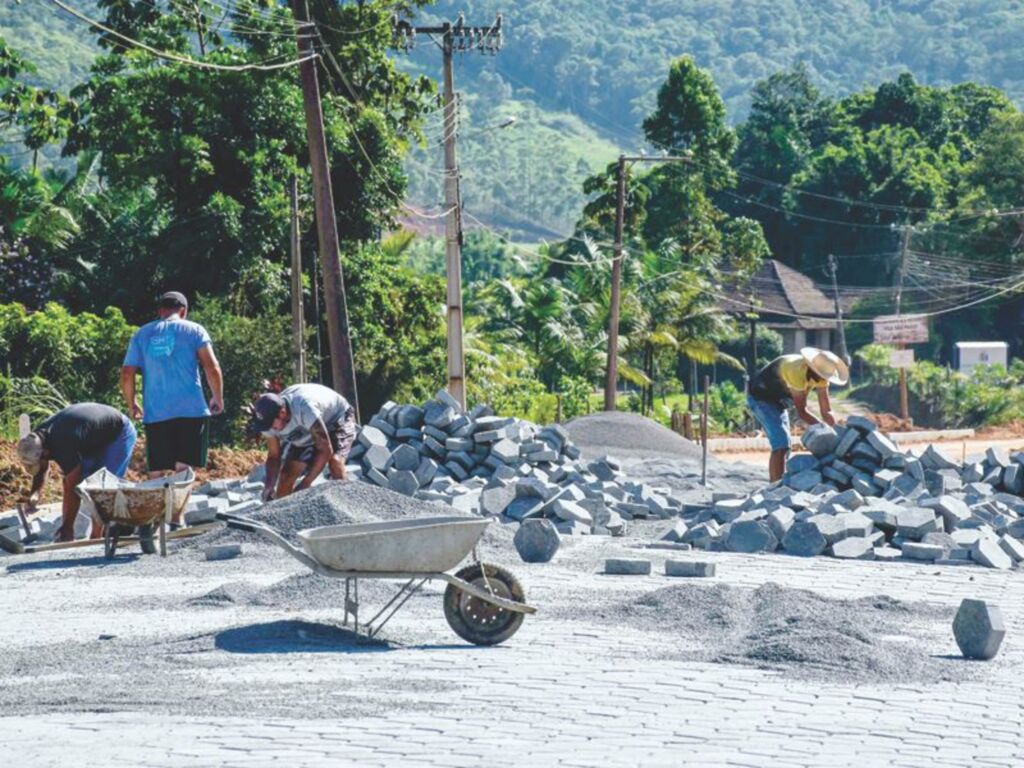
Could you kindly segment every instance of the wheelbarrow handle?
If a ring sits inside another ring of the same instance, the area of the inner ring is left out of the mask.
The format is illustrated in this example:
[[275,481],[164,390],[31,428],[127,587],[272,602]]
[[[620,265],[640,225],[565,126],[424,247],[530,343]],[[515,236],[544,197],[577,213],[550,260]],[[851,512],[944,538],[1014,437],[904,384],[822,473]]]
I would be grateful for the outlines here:
[[258,533],[260,529],[264,529],[267,527],[250,519],[221,512],[217,512],[216,518],[225,522],[228,528],[239,530],[252,533]]

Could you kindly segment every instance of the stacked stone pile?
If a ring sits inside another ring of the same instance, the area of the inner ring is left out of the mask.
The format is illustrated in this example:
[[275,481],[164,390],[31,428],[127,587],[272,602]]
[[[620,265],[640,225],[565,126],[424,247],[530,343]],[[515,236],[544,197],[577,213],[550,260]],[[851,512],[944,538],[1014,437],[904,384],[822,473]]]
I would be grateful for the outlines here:
[[680,540],[702,548],[749,552],[783,551],[800,556],[828,555],[847,559],[912,560],[945,563],[974,563],[1007,570],[1024,560],[1024,452],[1007,457],[990,448],[982,462],[959,465],[946,459],[931,446],[919,455],[902,451],[869,420],[855,415],[837,429],[818,424],[807,430],[802,441],[811,453],[792,456],[781,482],[749,497],[718,493],[712,505],[691,514],[686,532],[675,531]]
[[637,518],[666,518],[679,516],[682,506],[664,490],[626,480],[617,461],[609,457],[585,462],[561,425],[540,427],[515,418],[495,416],[488,406],[478,406],[466,413],[445,390],[421,406],[386,403],[361,430],[349,458],[349,468],[366,480],[408,496],[449,505],[458,510],[488,516],[504,516],[520,522],[538,517],[550,519],[558,533],[571,535],[590,534],[622,535],[627,521]]

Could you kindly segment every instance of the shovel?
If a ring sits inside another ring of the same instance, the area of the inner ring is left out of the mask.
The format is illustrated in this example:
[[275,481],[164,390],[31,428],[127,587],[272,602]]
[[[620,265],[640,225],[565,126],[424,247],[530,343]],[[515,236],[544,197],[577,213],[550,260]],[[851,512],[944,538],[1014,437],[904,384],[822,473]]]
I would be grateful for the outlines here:
[[17,513],[25,532],[22,542],[24,544],[30,544],[34,542],[38,539],[38,534],[32,531],[26,513],[24,504],[18,503],[16,506]]

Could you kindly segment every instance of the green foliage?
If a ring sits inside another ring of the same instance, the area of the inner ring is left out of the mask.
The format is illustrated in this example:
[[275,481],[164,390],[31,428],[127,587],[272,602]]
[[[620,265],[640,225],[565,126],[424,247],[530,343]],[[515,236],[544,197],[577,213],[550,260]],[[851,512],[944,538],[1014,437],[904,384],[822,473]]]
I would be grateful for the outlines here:
[[245,408],[262,390],[261,384],[264,380],[279,377],[291,384],[292,364],[292,346],[290,318],[285,315],[244,317],[232,313],[225,299],[201,298],[188,318],[204,326],[211,336],[214,351],[222,368],[224,384],[225,413],[211,420],[211,440],[216,444],[238,444],[245,434]]
[[445,383],[446,357],[445,327],[443,314],[445,298],[443,281],[435,277],[417,274],[404,265],[406,256],[396,244],[386,241],[382,244],[370,244],[347,253],[342,260],[348,296],[348,309],[362,414],[373,414],[385,401],[419,402],[431,396]]
[[18,378],[8,378],[0,373],[0,437],[10,440],[18,439],[18,421],[22,414],[28,415],[32,424],[37,424],[70,404],[61,392],[50,382],[42,377]]
[[733,432],[739,429],[747,420],[747,408],[744,393],[740,390],[730,381],[725,381],[710,388],[708,396],[708,417],[718,432]]
[[[462,248],[462,281],[467,284],[514,276],[520,276],[526,272],[527,265],[522,254],[496,235],[486,229],[471,229],[465,233]],[[409,246],[408,265],[416,272],[434,275],[445,275],[445,243],[443,237],[418,237]]]
[[56,303],[49,303],[37,312],[30,312],[21,304],[0,304],[0,369],[10,378],[29,379],[37,377],[49,382],[71,402],[97,401],[116,405],[119,401],[119,375],[121,363],[134,329],[118,309],[108,307],[101,316],[85,312],[75,316]]
[[890,387],[898,382],[898,370],[890,366],[890,355],[892,347],[885,345],[872,343],[861,347],[854,355],[862,364],[863,375],[859,384],[877,384]]
[[558,389],[562,397],[562,412],[563,420],[567,421],[579,416],[589,413],[589,400],[593,388],[586,378],[578,377],[563,376],[559,382]]

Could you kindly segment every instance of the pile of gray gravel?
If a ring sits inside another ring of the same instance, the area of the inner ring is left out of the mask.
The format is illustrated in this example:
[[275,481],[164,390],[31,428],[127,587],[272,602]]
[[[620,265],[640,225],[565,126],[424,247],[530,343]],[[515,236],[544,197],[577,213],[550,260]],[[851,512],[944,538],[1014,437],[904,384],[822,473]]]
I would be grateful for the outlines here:
[[615,411],[596,413],[576,418],[564,426],[570,438],[580,449],[584,456],[595,458],[608,454],[623,458],[647,458],[658,456],[699,461],[701,457],[701,447],[654,421],[634,413]]

